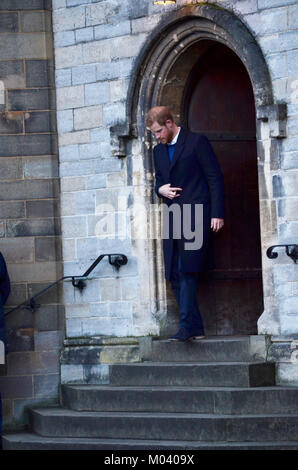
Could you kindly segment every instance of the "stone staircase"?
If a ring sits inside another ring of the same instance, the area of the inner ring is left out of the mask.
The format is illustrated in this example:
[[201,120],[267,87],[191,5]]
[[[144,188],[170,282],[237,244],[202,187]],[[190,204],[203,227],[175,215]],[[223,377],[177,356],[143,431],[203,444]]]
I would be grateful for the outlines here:
[[30,431],[18,434],[7,434],[3,436],[3,449],[48,449],[146,450],[225,449],[298,449],[298,387],[275,386],[275,364],[266,360],[266,351],[256,347],[252,348],[252,337],[216,337],[184,343],[175,343],[165,340],[153,340],[149,360],[139,363],[113,364],[109,366],[109,384],[65,384],[61,386],[61,406],[30,409]]

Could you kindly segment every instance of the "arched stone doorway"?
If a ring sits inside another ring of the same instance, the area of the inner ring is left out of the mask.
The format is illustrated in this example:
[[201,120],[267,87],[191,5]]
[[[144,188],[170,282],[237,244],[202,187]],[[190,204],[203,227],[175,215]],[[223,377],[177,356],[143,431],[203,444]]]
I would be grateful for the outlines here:
[[[258,185],[255,108],[253,91],[248,73],[238,56],[229,48],[223,44],[212,40],[201,40],[189,48],[173,65],[167,76],[167,83],[164,87],[160,103],[173,105],[176,114],[180,116],[180,122],[184,128],[207,135],[218,157],[225,178],[226,208],[226,217],[224,230],[214,236],[215,256],[216,268],[200,278],[198,296],[207,335],[257,334],[257,321],[263,311],[263,297]],[[178,77],[182,93],[176,94],[176,85]],[[174,312],[173,318],[177,317]]]
[[[276,137],[283,137],[283,115],[273,101],[270,77],[267,66],[260,49],[252,35],[246,27],[235,15],[222,9],[218,10],[209,5],[201,5],[182,8],[172,13],[153,31],[136,62],[134,73],[130,86],[127,104],[127,120],[124,125],[112,130],[119,139],[119,150],[131,137],[137,137],[142,144],[142,153],[144,157],[144,169],[145,185],[144,198],[148,206],[153,202],[157,202],[153,192],[153,172],[151,135],[144,128],[145,115],[150,107],[160,104],[172,104],[177,120],[187,125],[187,117],[184,106],[187,101],[186,84],[195,66],[204,55],[211,44],[222,45],[241,62],[251,85],[254,97],[256,133],[258,142],[258,176],[261,207],[260,215],[261,241],[255,251],[259,255],[262,247],[262,270],[264,293],[264,309],[257,326],[257,318],[260,314],[261,300],[255,317],[248,328],[238,329],[244,333],[261,333],[268,332],[274,334],[278,333],[278,313],[275,306],[274,293],[270,292],[272,272],[272,267],[266,258],[266,247],[276,239],[276,216],[271,199],[271,176],[267,167],[271,164],[275,154],[271,150]],[[148,241],[148,253],[154,254],[147,265],[153,281],[151,291],[151,305],[155,304],[156,319],[166,319],[166,323],[161,321],[161,334],[172,332],[175,315],[172,299],[163,277],[161,242],[157,240]],[[232,326],[226,333],[233,334],[238,330]],[[153,218],[149,222],[159,225],[159,219]],[[260,271],[260,262],[256,269]],[[253,295],[251,290],[249,296]]]

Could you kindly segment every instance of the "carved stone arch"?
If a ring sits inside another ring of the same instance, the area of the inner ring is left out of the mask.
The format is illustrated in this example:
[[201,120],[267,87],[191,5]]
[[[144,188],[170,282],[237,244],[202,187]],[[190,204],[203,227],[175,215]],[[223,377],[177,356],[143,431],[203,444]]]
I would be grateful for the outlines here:
[[[246,68],[252,84],[256,109],[258,146],[261,154],[258,158],[259,162],[259,177],[261,182],[267,180],[259,194],[264,194],[264,188],[268,188],[270,177],[265,175],[265,163],[262,129],[262,124],[266,122],[266,139],[271,138],[285,137],[286,110],[283,104],[274,104],[271,80],[268,68],[260,47],[252,34],[243,22],[231,12],[221,8],[209,5],[193,5],[184,7],[172,12],[163,19],[150,35],[135,62],[128,93],[126,109],[126,122],[110,130],[119,143],[115,153],[122,157],[127,153],[125,143],[132,138],[139,138],[142,143],[142,150],[144,161],[144,170],[145,180],[148,185],[147,194],[151,194],[147,199],[148,204],[154,201],[155,197],[152,190],[152,175],[153,171],[151,137],[145,128],[145,117],[148,110],[155,105],[165,104],[166,88],[170,74],[175,64],[179,64],[179,59],[187,57],[187,50],[191,54],[192,48],[196,48],[198,53],[201,47],[213,41],[223,44],[232,50],[240,59]],[[149,268],[152,272],[151,276],[155,284],[152,302],[158,304],[161,297],[161,292],[165,293],[165,288],[160,271],[160,260],[154,260]],[[270,319],[265,321],[265,326],[259,327],[259,332],[278,333],[277,319],[269,312]],[[272,273],[272,266],[266,266],[266,261],[263,257],[263,265],[265,269],[264,280],[264,290],[268,289]],[[265,311],[262,317],[267,317],[269,311],[276,311],[274,299],[270,293],[267,302],[264,296]],[[276,214],[270,199],[270,194],[265,194],[270,210],[271,226],[276,228]],[[153,240],[151,250],[158,253],[157,257],[161,255],[160,243]],[[276,230],[271,232],[271,238],[267,236],[263,237],[267,244],[276,239]],[[277,153],[271,151],[272,142],[269,143],[269,159],[267,163],[271,166],[272,155]],[[189,73],[193,64],[191,60],[183,66],[189,68]],[[179,120],[180,109],[175,108],[174,113]],[[261,221],[261,226],[266,226],[268,220]],[[182,91],[175,87],[178,94]]]

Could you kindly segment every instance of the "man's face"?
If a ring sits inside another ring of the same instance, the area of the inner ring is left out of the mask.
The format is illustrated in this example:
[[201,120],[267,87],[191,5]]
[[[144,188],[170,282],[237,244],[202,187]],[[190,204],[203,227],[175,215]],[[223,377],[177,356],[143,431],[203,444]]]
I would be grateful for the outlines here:
[[173,129],[173,123],[171,120],[167,120],[165,124],[166,125],[161,125],[157,122],[154,122],[150,128],[151,132],[153,132],[158,140],[163,144],[165,144],[170,143],[173,139],[174,134]]

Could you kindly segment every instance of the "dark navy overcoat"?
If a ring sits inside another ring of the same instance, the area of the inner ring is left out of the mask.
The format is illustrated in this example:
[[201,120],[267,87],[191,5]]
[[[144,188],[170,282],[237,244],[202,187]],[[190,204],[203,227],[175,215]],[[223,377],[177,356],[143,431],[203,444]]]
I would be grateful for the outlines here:
[[[178,204],[181,210],[179,219],[181,238],[179,238],[179,230],[173,228],[176,223],[174,217],[175,211],[168,210],[170,218],[169,230],[166,230],[166,236],[163,236],[163,247],[166,279],[170,279],[174,242],[176,238],[184,272],[202,272],[214,266],[213,261],[211,218],[224,218],[224,187],[223,176],[216,156],[207,137],[203,135],[187,131],[181,128],[175,148],[172,163],[169,159],[167,145],[159,143],[154,149],[155,181],[155,191],[158,196],[163,197],[157,192],[160,186],[170,183],[172,187],[182,188],[181,195],[171,200],[167,198],[162,198],[168,209],[174,204]],[[201,227],[203,238],[203,243],[200,249],[187,249],[185,244],[194,241],[183,228],[183,222],[186,213],[190,214],[191,224],[190,230],[195,231],[195,204],[201,204],[203,209],[203,219]],[[188,204],[188,212],[183,211],[183,204]]]
[[0,253],[0,340],[4,342],[5,346],[5,351],[7,352],[6,336],[5,327],[4,310],[4,306],[10,293],[11,288],[10,285],[10,281],[5,260],[1,252]]

